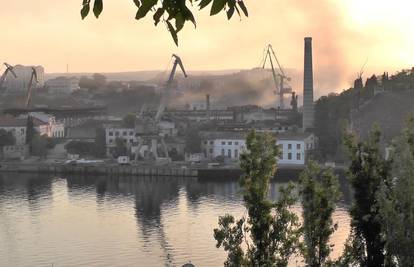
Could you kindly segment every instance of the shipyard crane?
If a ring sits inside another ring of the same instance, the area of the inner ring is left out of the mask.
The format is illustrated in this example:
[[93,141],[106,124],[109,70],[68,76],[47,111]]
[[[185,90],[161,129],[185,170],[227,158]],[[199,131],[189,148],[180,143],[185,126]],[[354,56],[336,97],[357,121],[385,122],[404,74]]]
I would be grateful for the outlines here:
[[[287,94],[292,94],[292,88],[285,83],[286,80],[289,81],[292,79],[286,75],[277,58],[273,48],[271,44],[268,44],[266,48],[265,49],[265,56],[263,60],[262,68],[265,69],[266,63],[268,58],[270,63],[273,77],[275,84],[276,89],[275,94],[279,95],[279,107],[284,110],[284,95]],[[275,60],[277,64],[279,71],[279,73],[276,72],[273,60]]]
[[31,77],[28,85],[27,92],[26,96],[25,107],[28,108],[30,104],[32,91],[32,86],[33,88],[34,83],[39,83],[37,73],[35,68],[33,67],[31,67],[32,71],[31,73]]
[[17,76],[15,72],[14,71],[13,66],[9,65],[8,63],[4,63],[4,64],[6,68],[3,74],[1,75],[0,80],[0,87],[1,89],[8,73],[11,73],[16,79],[17,77]]
[[172,69],[168,79],[164,87],[161,92],[161,96],[160,103],[157,110],[155,117],[151,118],[142,116],[143,112],[143,108],[138,119],[138,123],[136,124],[135,131],[138,136],[138,144],[137,148],[135,152],[135,161],[137,161],[142,146],[147,143],[150,151],[152,155],[155,159],[157,161],[161,159],[158,154],[158,143],[161,143],[162,152],[165,156],[164,159],[170,160],[167,147],[163,136],[160,132],[160,128],[159,123],[168,101],[171,89],[171,86],[175,76],[178,65],[183,73],[184,77],[188,77],[181,59],[178,55],[173,54],[172,57],[174,61]]
[[188,77],[182,62],[181,58],[175,54],[173,54],[172,57],[174,60],[173,66],[165,87],[163,91],[161,93],[161,100],[155,118],[156,123],[160,120],[161,116],[165,109],[166,103],[168,101],[168,97],[171,92],[171,86],[175,76],[177,67],[178,66],[180,67],[182,71],[185,78],[187,78]]

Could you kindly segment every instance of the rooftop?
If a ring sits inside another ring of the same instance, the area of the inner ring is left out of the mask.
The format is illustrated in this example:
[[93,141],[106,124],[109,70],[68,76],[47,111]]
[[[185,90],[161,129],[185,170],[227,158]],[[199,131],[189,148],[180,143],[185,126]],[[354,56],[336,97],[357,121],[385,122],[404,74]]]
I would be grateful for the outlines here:
[[27,120],[18,118],[8,115],[2,115],[4,116],[0,116],[0,127],[26,127],[27,123]]
[[[203,131],[205,132],[200,132],[200,135],[202,139],[208,139],[212,140],[217,139],[226,139],[235,140],[246,139],[248,132],[246,131],[213,131],[215,132]],[[285,132],[287,133],[282,133],[274,134],[275,138],[279,140],[303,140],[311,136],[312,134],[313,133],[291,132]]]

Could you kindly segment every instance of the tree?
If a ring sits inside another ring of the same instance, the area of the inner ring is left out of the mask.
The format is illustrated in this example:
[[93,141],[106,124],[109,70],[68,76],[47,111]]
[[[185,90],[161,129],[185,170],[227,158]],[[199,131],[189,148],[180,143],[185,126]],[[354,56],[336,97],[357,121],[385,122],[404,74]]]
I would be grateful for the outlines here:
[[44,135],[40,136],[40,135],[36,133],[33,137],[31,143],[31,153],[36,156],[42,157],[42,158],[46,157],[47,153],[48,140],[47,136]]
[[14,145],[16,141],[15,138],[12,133],[7,131],[3,129],[0,129],[0,148],[4,147],[2,146],[7,146]]
[[397,266],[412,266],[414,260],[414,190],[414,117],[408,123],[408,127],[403,131],[402,135],[398,137],[394,145],[392,156],[392,174],[393,180],[392,185],[388,187],[384,182],[381,187],[381,193],[379,198],[380,208],[380,212],[383,219],[383,228],[385,232],[386,247],[386,251],[390,254],[391,262],[395,262]]
[[382,224],[378,202],[378,196],[382,184],[388,186],[390,174],[390,165],[388,161],[384,159],[380,152],[380,140],[381,134],[379,130],[375,128],[370,132],[370,135],[366,141],[360,141],[353,135],[348,136],[346,142],[350,156],[351,161],[348,172],[351,185],[354,191],[354,202],[350,209],[351,221],[351,227],[353,234],[353,242],[359,245],[353,245],[358,248],[360,254],[354,256],[358,259],[360,266],[374,267],[375,266],[383,266],[385,259],[385,243],[383,236]]
[[[196,21],[194,16],[188,5],[197,4],[200,10],[206,8],[211,3],[210,15],[212,16],[224,11],[225,11],[229,20],[230,20],[236,10],[240,17],[242,12],[247,18],[248,12],[243,0],[133,0],[138,9],[135,18],[137,20],[141,19],[147,16],[150,11],[153,15],[153,19],[156,27],[161,20],[163,22],[170,33],[176,45],[178,45],[178,33],[184,26],[186,22],[191,21],[195,27],[196,25]],[[89,15],[92,0],[83,0],[82,3],[81,16],[83,20]],[[103,0],[94,0],[93,7],[93,12],[96,18],[103,12]]]
[[[26,137],[26,144],[29,144],[29,146],[32,142],[32,140],[36,132],[34,128],[33,118],[32,116],[28,116],[27,122]],[[31,151],[31,146],[30,149]]]
[[106,134],[104,129],[100,127],[98,128],[96,128],[96,136],[94,144],[95,145],[95,149],[94,156],[99,157],[105,157],[106,151]]
[[303,209],[302,213],[303,217],[304,247],[304,257],[308,266],[313,267],[325,266],[329,260],[329,256],[331,249],[329,242],[330,237],[337,228],[337,224],[333,223],[332,216],[340,196],[338,179],[330,169],[321,170],[317,163],[310,161],[305,170],[301,173],[299,183],[299,189]]
[[132,113],[130,113],[126,115],[123,118],[123,126],[127,128],[134,128],[135,126],[136,119],[136,115]]
[[[248,214],[248,218],[242,218],[236,222],[233,216],[228,214],[219,218],[219,228],[214,230],[214,236],[217,242],[217,248],[222,247],[229,253],[224,266],[287,266],[289,258],[296,252],[299,245],[300,230],[298,217],[290,209],[297,200],[293,195],[293,184],[281,188],[279,200],[275,203],[271,202],[268,198],[269,181],[275,175],[277,159],[279,150],[274,139],[268,134],[257,134],[253,130],[246,139],[247,151],[241,155],[241,167],[245,173],[240,180],[243,192],[243,200]],[[246,253],[243,249],[244,243],[247,248]]]
[[115,149],[114,153],[114,157],[125,156],[127,153],[127,148],[125,143],[125,139],[120,138],[116,138],[115,141],[116,146]]

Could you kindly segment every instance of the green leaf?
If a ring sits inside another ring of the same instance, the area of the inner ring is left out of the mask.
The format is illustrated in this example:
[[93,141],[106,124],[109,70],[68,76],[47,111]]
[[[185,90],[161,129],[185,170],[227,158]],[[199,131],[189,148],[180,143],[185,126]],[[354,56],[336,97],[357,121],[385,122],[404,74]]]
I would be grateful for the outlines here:
[[141,4],[142,4],[139,8],[136,14],[136,15],[135,19],[140,20],[138,19],[144,18],[151,9],[153,6],[157,4],[157,0],[143,0]]
[[184,18],[187,21],[188,20],[192,22],[196,28],[196,22],[194,17],[191,11],[185,6],[184,7],[182,11]]
[[178,32],[183,28],[185,21],[183,16],[181,12],[180,13],[179,12],[175,18],[176,32]]
[[225,6],[226,2],[226,0],[214,0],[211,8],[210,15],[212,16],[217,14],[223,10]]
[[199,8],[202,9],[208,5],[213,0],[201,0],[201,2],[199,4]]
[[159,24],[160,19],[163,14],[165,10],[162,8],[158,8],[156,12],[154,13],[153,17],[155,26],[157,26],[158,22]]
[[95,16],[97,19],[103,10],[103,0],[95,0],[93,10]]
[[134,4],[139,8],[141,5],[141,4],[140,0],[133,0]]
[[172,37],[176,45],[178,46],[178,38],[177,33],[172,25],[169,21],[166,21],[166,22],[168,29],[169,30]]
[[248,11],[243,1],[239,1],[237,2],[240,7],[242,10],[245,16],[248,17]]
[[228,10],[227,11],[227,18],[230,19],[231,19],[232,15],[233,16],[235,9],[235,7],[234,6],[230,6]]
[[89,14],[90,8],[89,2],[85,3],[87,4],[84,4],[82,8],[80,14],[81,12],[81,18],[83,19]]

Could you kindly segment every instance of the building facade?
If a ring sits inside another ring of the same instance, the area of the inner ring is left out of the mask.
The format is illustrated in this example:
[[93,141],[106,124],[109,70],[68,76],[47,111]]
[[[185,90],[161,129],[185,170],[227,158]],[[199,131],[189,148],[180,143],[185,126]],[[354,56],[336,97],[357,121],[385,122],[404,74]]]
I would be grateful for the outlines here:
[[49,93],[55,94],[58,95],[69,95],[75,91],[80,89],[79,84],[79,79],[75,77],[67,77],[61,76],[63,77],[59,77],[52,79],[50,79],[45,82],[45,87],[48,89]]
[[11,132],[14,137],[16,142],[15,145],[23,145],[26,143],[27,123],[27,119],[15,118],[11,116],[3,116],[1,117],[0,118],[0,129],[2,129],[8,132]]
[[[204,154],[207,159],[212,160],[221,157],[238,162],[241,154],[246,150],[246,144],[245,142],[247,133],[237,132],[203,132],[201,135],[201,147]],[[316,144],[316,137],[312,134],[307,134],[290,133],[286,134],[280,134],[276,135],[276,142],[280,149],[280,156],[277,163],[284,165],[304,165],[306,161],[307,153],[315,148]]]
[[35,129],[41,135],[45,135],[49,137],[58,138],[64,138],[65,136],[65,125],[62,123],[56,122],[56,120],[55,116],[41,112],[32,112],[28,114],[32,117]]

